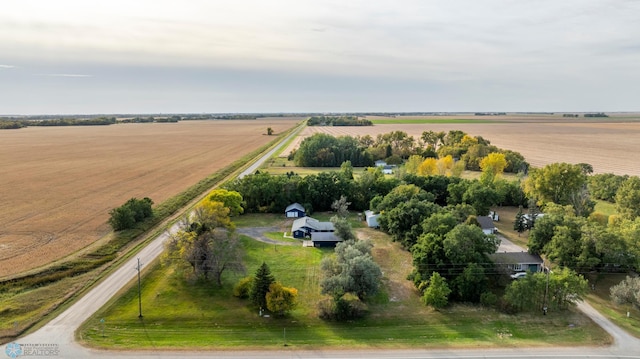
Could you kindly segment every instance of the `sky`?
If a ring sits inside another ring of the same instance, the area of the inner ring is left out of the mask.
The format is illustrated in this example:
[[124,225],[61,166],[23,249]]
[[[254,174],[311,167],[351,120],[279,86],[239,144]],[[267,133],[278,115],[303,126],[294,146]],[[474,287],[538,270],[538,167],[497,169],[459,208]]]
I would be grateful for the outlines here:
[[334,0],[235,0],[231,1],[195,0],[111,0],[107,1],[37,0],[7,0],[0,3],[0,115],[60,114],[314,112],[411,112],[526,111],[541,112],[640,111],[640,0],[402,0],[386,1]]

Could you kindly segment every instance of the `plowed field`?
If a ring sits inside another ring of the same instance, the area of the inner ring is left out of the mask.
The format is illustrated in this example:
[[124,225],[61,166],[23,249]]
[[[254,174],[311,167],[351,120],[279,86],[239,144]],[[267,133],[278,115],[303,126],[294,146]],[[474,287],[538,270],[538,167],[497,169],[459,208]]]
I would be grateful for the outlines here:
[[202,179],[274,139],[265,135],[268,126],[277,134],[295,125],[297,121],[289,119],[261,119],[255,120],[201,121],[185,121],[177,123],[123,124],[107,126],[71,127],[32,127],[16,130],[0,130],[0,277],[37,267],[63,257],[88,245],[108,233],[107,219],[109,210],[122,204],[131,197],[151,197],[157,204],[179,193]]
[[[498,117],[494,123],[448,123],[408,124],[407,123],[385,124],[363,127],[307,127],[283,154],[288,154],[303,138],[319,132],[339,136],[376,135],[398,130],[404,131],[418,140],[423,132],[430,130],[437,131],[462,130],[473,136],[481,136],[500,148],[508,149],[520,152],[532,166],[539,167],[555,162],[588,163],[592,165],[595,173],[608,173],[636,175],[640,176],[640,120],[631,118],[594,120],[577,120],[534,118]],[[494,118],[482,118],[482,120],[494,120]]]

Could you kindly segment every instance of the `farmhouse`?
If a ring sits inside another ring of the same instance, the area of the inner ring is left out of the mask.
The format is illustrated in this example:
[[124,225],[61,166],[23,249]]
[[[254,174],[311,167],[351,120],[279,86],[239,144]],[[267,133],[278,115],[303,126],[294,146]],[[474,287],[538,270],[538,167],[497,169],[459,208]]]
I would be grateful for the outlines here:
[[298,218],[305,217],[306,215],[305,209],[301,204],[297,203],[293,203],[286,207],[285,212],[285,216],[288,218]]
[[376,160],[375,162],[375,166],[378,167],[382,167],[387,166],[387,165],[386,161],[382,160]]
[[523,272],[527,271],[534,272],[539,272],[543,270],[543,259],[538,255],[534,255],[527,252],[505,252],[501,253],[495,253],[488,256],[495,264],[498,268],[505,268],[510,271],[517,272]]
[[368,210],[364,212],[367,225],[370,228],[379,228],[378,219],[379,214],[374,214],[374,212],[370,210]]
[[319,232],[334,232],[334,226],[332,222],[321,222],[313,218],[304,216],[293,221],[291,232],[294,238],[301,238],[310,237],[312,233]]
[[497,229],[493,223],[493,221],[491,217],[485,216],[477,216],[476,218],[482,229],[483,233],[487,234],[493,234],[497,232]]
[[395,166],[391,165],[384,165],[383,167],[382,165],[382,170],[383,174],[393,174],[393,171]]

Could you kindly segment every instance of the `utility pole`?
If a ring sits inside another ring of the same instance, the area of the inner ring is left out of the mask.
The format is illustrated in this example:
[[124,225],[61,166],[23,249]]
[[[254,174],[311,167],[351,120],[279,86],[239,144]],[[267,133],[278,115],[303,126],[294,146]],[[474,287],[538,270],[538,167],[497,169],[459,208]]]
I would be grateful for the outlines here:
[[548,298],[549,282],[550,272],[550,268],[545,266],[546,267],[547,275],[546,285],[545,292],[543,308],[543,315],[546,315],[547,313],[547,304]]
[[141,294],[141,275],[140,277],[141,265],[140,260],[141,259],[137,258],[137,265],[136,269],[138,273],[138,282],[139,302],[139,316],[137,317],[141,318],[143,317],[142,313]]

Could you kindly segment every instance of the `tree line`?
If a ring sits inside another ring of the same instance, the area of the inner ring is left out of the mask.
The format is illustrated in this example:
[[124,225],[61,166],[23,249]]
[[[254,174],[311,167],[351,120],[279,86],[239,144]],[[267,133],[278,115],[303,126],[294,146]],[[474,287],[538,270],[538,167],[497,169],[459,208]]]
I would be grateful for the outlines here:
[[358,167],[371,166],[375,160],[384,160],[389,164],[402,164],[411,157],[419,158],[423,161],[429,159],[433,161],[448,161],[452,164],[456,164],[459,170],[481,170],[480,161],[491,153],[503,153],[506,163],[503,170],[510,173],[527,172],[529,165],[521,154],[517,152],[498,148],[480,136],[471,136],[462,131],[452,130],[447,133],[443,132],[424,131],[418,141],[404,131],[394,131],[389,133],[377,135],[375,139],[369,135],[353,137],[349,136],[334,137],[326,134],[315,134],[304,139],[298,148],[290,153],[289,159],[294,161],[297,166],[310,167],[336,167],[345,161],[351,161],[352,165]]
[[371,126],[374,124],[372,122],[366,119],[355,116],[313,116],[307,119],[307,126]]

